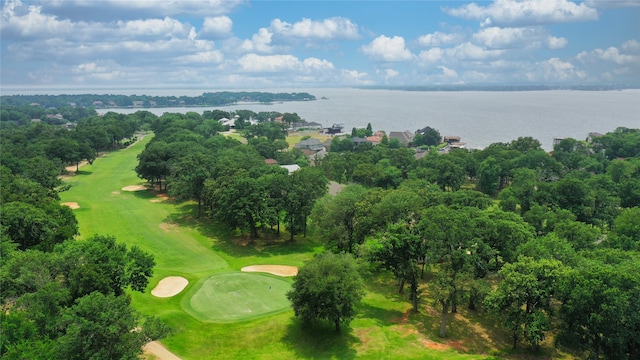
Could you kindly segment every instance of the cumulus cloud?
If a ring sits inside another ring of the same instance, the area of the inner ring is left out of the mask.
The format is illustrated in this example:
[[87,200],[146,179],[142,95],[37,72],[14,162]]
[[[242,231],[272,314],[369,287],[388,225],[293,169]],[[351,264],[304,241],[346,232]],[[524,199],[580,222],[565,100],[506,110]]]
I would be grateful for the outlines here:
[[324,59],[312,58],[306,58],[308,59],[304,59],[302,63],[305,70],[334,70],[334,65],[329,61]]
[[305,18],[298,22],[292,24],[278,19],[273,20],[270,27],[274,34],[287,38],[314,39],[324,40],[337,39],[356,39],[359,37],[358,26],[348,19],[340,17],[333,17],[319,21],[315,21],[307,18]]
[[609,0],[610,1],[602,0],[586,0],[585,3],[588,6],[594,8],[607,9],[614,8],[631,7],[635,7],[640,6],[640,0],[617,0],[613,1]]
[[33,5],[25,8],[20,1],[10,1],[4,3],[2,10],[0,25],[0,29],[3,37],[26,38],[45,38],[54,35],[61,35],[73,33],[74,25],[70,20],[60,20],[55,16],[42,13],[42,7]]
[[272,41],[273,33],[269,29],[265,28],[261,28],[257,33],[253,35],[251,39],[247,39],[243,41],[240,47],[243,51],[248,52],[257,52],[268,53],[272,52],[273,48],[271,43]]
[[486,49],[477,45],[468,42],[456,46],[445,50],[445,53],[449,56],[458,60],[484,60],[489,59],[496,58],[500,56],[505,53],[505,50],[495,49]]
[[369,81],[367,72],[363,72],[356,70],[347,69],[343,69],[340,74],[341,78],[341,83],[346,84],[365,85],[369,85],[374,83],[370,79]]
[[538,48],[542,43],[550,49],[559,49],[567,46],[567,39],[555,37],[549,34],[547,30],[541,27],[509,27],[505,28],[497,27],[488,27],[480,30],[472,36],[473,40],[477,43],[489,48],[498,49],[523,48]]
[[437,31],[435,33],[427,34],[420,36],[417,41],[419,45],[426,47],[433,47],[438,46],[455,44],[460,42],[465,39],[465,35],[461,33],[444,33]]
[[214,64],[221,63],[224,59],[224,55],[218,50],[212,50],[208,51],[198,52],[194,54],[185,55],[176,57],[175,62],[179,64],[185,64],[189,65],[196,64]]
[[496,25],[527,25],[589,21],[597,20],[599,15],[597,10],[584,3],[579,4],[566,0],[547,1],[533,0],[497,0],[487,6],[480,6],[475,3],[471,3],[457,8],[448,8],[444,10],[450,15],[467,19],[474,19],[482,21],[483,26]]
[[307,58],[302,61],[296,57],[288,54],[272,55],[247,54],[238,59],[238,63],[241,71],[245,72],[262,73],[280,73],[285,72],[292,75],[299,73],[308,73],[313,72],[318,73],[324,71],[330,71],[334,70],[334,65],[330,62],[326,60],[315,58]]
[[167,17],[163,19],[151,19],[127,21],[117,21],[117,28],[122,36],[132,38],[149,37],[153,38],[164,37],[186,37],[190,34],[192,27],[177,20]]
[[439,61],[443,58],[444,52],[444,50],[436,47],[425,51],[421,51],[418,56],[419,61],[422,63],[435,63]]
[[560,38],[553,36],[549,36],[545,41],[545,43],[548,48],[552,50],[560,49],[564,48],[568,44],[568,40],[565,38],[560,37]]
[[227,14],[236,8],[245,4],[247,0],[145,0],[139,1],[105,0],[96,1],[86,0],[48,0],[39,2],[48,12],[62,18],[74,20],[84,20],[107,21],[114,19],[138,19],[148,17],[188,15],[199,16],[214,16]]
[[205,17],[203,23],[202,29],[198,35],[204,38],[217,39],[229,37],[231,33],[233,22],[229,17],[225,16],[219,16],[215,17]]
[[369,44],[361,47],[361,51],[375,60],[389,62],[399,62],[411,60],[415,56],[406,48],[404,37],[396,36],[390,38],[384,35],[381,35],[375,39]]

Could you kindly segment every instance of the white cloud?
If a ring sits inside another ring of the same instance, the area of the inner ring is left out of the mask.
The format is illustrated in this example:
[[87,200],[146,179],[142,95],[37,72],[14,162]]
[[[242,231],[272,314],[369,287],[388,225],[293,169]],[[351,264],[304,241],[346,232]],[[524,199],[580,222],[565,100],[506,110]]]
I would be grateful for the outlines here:
[[560,82],[579,78],[584,77],[584,73],[576,71],[576,70],[573,64],[569,62],[560,60],[559,58],[552,58],[538,63],[538,67],[542,72],[542,76],[545,81],[552,83]]
[[608,0],[586,0],[585,3],[588,6],[594,8],[600,8],[605,9],[614,8],[631,7],[635,7],[640,6],[640,0],[614,0],[616,1]]
[[225,16],[218,16],[216,17],[205,17],[204,19],[202,28],[199,35],[205,38],[211,38],[216,39],[229,37],[231,33],[233,22],[229,17]]
[[492,49],[487,49],[468,42],[467,42],[452,48],[445,49],[445,52],[448,56],[457,60],[483,60],[496,58],[504,54],[506,50]]
[[329,61],[324,59],[312,58],[306,58],[308,59],[304,59],[302,63],[303,67],[307,70],[333,70],[335,69],[333,64]]
[[270,27],[274,34],[288,38],[315,39],[323,40],[338,39],[356,39],[359,37],[358,26],[348,19],[340,17],[333,17],[320,21],[316,21],[306,18],[298,22],[292,24],[278,19],[273,20]]
[[0,25],[0,29],[3,37],[34,38],[44,38],[52,36],[69,34],[73,33],[74,25],[70,20],[60,20],[55,16],[42,13],[42,7],[33,5],[29,6],[25,8],[20,1],[8,1],[3,4]]
[[268,53],[272,52],[273,48],[271,44],[273,33],[269,29],[265,28],[261,28],[257,33],[253,35],[251,40],[246,39],[242,43],[240,47],[243,51],[248,52],[257,52]]
[[341,78],[341,82],[348,85],[352,84],[359,85],[368,85],[373,84],[373,81],[369,80],[367,72],[363,72],[356,70],[343,69],[340,73]]
[[419,45],[426,47],[433,47],[438,46],[455,44],[460,42],[464,40],[465,35],[460,33],[444,33],[437,31],[435,33],[427,34],[420,36],[417,41]]
[[209,51],[199,52],[198,53],[180,56],[175,59],[175,62],[181,64],[214,64],[221,63],[224,59],[224,55],[218,50],[213,50]]
[[498,49],[524,48],[529,49],[536,49],[542,44],[553,50],[563,48],[568,44],[566,38],[560,38],[549,35],[547,30],[541,27],[535,27],[509,27],[505,28],[497,27],[488,27],[480,30],[471,37],[475,42],[489,48]]
[[227,14],[236,8],[245,4],[247,0],[140,0],[136,1],[116,0],[49,0],[40,2],[48,11],[61,17],[68,18],[72,20],[85,19],[104,21],[111,19],[138,19],[147,17],[189,15],[200,16],[213,16]]
[[560,38],[553,36],[549,36],[546,40],[546,45],[549,49],[554,50],[564,48],[568,44],[568,40],[565,38],[560,37]]
[[471,3],[457,8],[450,8],[444,9],[448,14],[454,16],[469,19],[474,19],[482,21],[483,25],[526,25],[560,23],[582,21],[591,21],[599,19],[597,10],[584,3],[577,4],[571,1],[565,0],[557,0],[553,1],[545,0],[497,0],[487,6],[480,6],[475,3]]
[[292,55],[266,55],[266,56],[254,54],[246,54],[237,61],[242,71],[249,72],[280,72],[297,70],[300,65],[300,62],[298,58]]
[[392,38],[382,35],[375,39],[369,44],[361,47],[362,52],[375,60],[390,62],[401,62],[410,60],[414,58],[413,54],[406,48],[404,38],[399,36],[395,36]]
[[418,56],[419,61],[422,63],[434,63],[441,60],[442,59],[444,54],[444,50],[436,47],[425,51],[421,51]]
[[599,49],[593,50],[591,54],[595,57],[600,59],[609,61],[620,65],[627,64],[635,63],[637,64],[640,59],[640,57],[628,54],[624,54],[619,51],[616,47],[610,47],[605,50]]
[[136,20],[124,22],[118,20],[117,25],[118,29],[123,36],[131,38],[150,37],[154,38],[163,37],[187,37],[192,29],[190,25],[184,24],[177,20],[167,17],[163,19],[156,19]]
[[442,72],[442,74],[446,77],[453,78],[458,77],[458,75],[456,71],[452,69],[450,69],[444,66],[438,66],[438,67]]
[[639,53],[640,51],[640,42],[634,39],[632,39],[627,41],[622,44],[622,50],[623,50],[630,53]]

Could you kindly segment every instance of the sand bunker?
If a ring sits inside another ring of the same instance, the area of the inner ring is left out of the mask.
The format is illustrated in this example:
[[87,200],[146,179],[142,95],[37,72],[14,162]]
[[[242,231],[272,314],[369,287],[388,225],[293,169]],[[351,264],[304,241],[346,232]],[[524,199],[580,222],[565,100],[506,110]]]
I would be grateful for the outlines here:
[[80,207],[77,202],[63,202],[65,203],[61,203],[61,205],[66,206],[67,206],[72,209],[76,209],[80,208]]
[[294,266],[278,265],[253,265],[251,266],[244,267],[240,270],[246,272],[264,272],[269,273],[280,276],[293,276],[297,275],[298,271],[298,267]]
[[122,188],[123,191],[131,191],[129,192],[136,191],[140,191],[148,189],[145,186],[141,185],[131,185]]
[[171,276],[165,278],[161,280],[158,284],[151,292],[151,294],[157,297],[165,298],[174,296],[180,293],[188,284],[188,280],[182,277],[176,276]]

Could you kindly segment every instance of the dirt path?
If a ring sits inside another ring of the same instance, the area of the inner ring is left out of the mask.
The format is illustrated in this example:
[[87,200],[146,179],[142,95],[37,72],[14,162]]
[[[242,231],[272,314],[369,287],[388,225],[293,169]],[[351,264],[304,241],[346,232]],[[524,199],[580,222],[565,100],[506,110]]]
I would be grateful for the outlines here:
[[153,355],[156,359],[163,360],[182,360],[180,358],[168,350],[161,344],[158,342],[154,341],[147,344],[143,347],[144,353]]

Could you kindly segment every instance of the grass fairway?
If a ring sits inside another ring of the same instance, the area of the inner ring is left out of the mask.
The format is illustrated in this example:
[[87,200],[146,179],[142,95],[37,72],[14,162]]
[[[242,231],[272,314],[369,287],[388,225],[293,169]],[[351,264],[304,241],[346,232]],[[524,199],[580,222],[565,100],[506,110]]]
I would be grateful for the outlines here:
[[[438,313],[423,300],[419,314],[409,313],[410,305],[406,297],[397,294],[394,281],[386,274],[367,278],[368,291],[354,321],[340,333],[335,333],[331,324],[303,328],[294,318],[293,313],[284,295],[293,280],[264,274],[238,272],[243,266],[264,264],[300,266],[323,248],[319,242],[299,237],[293,242],[286,241],[287,236],[264,236],[256,241],[238,237],[211,221],[196,219],[194,203],[176,204],[147,190],[131,192],[123,191],[122,187],[145,184],[135,176],[136,156],[150,140],[148,136],[131,148],[115,152],[81,168],[80,173],[65,180],[72,188],[60,194],[61,202],[77,202],[80,208],[73,210],[80,224],[79,242],[95,234],[116,236],[117,241],[138,246],[154,255],[157,265],[146,293],[131,292],[133,306],[141,313],[157,316],[174,329],[173,334],[161,342],[183,360],[211,359],[484,359],[489,354],[509,347],[509,342],[494,341],[508,337],[494,327],[486,331],[472,315],[451,320],[450,339],[439,339],[436,334],[439,323]],[[174,297],[160,298],[151,295],[150,291],[165,276],[181,276],[189,280],[187,288]]]
[[234,272],[230,273],[218,274],[206,279],[193,295],[187,296],[188,301],[182,301],[186,311],[202,321],[225,322],[242,321],[260,317],[284,310],[289,308],[289,302],[285,295],[291,286],[290,282],[271,276],[251,273]]

